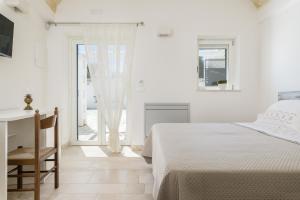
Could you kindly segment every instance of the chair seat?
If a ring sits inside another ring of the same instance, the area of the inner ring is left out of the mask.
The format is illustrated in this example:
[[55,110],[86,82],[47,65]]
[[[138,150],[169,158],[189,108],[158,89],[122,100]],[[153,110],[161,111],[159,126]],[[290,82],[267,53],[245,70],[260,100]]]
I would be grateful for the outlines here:
[[[26,148],[19,148],[8,153],[8,165],[33,165],[35,161],[35,149],[33,148],[28,148],[24,147]],[[41,148],[40,151],[40,156],[39,160],[42,161],[46,159],[56,153],[56,148],[52,147],[48,147],[44,148]]]

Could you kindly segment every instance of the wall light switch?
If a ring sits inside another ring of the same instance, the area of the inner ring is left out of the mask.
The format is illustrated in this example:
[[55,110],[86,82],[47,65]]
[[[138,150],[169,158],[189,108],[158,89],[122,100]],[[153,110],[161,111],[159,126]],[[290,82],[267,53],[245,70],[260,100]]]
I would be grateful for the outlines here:
[[137,84],[136,90],[138,91],[136,92],[144,92],[145,89],[144,80],[139,80]]

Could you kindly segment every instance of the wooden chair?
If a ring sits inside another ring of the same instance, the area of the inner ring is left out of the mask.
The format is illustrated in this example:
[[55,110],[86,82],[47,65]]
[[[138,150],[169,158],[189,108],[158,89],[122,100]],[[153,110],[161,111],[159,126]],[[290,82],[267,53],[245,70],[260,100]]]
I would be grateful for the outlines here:
[[[59,188],[59,168],[58,145],[58,110],[56,107],[53,115],[45,119],[41,119],[38,109],[35,113],[35,143],[34,148],[26,148],[21,146],[17,149],[8,153],[8,165],[18,166],[8,172],[8,178],[17,178],[17,189],[8,189],[8,192],[30,191],[34,191],[34,200],[40,200],[40,183],[41,179],[45,178],[49,173],[55,173],[54,180],[55,178],[55,189]],[[49,129],[50,128],[54,128],[54,147],[50,147],[40,148],[40,140],[41,130]],[[23,188],[23,177],[34,177],[34,188]],[[40,170],[41,163],[49,161],[54,162],[54,166],[49,170]],[[23,171],[23,166],[28,165],[34,166],[34,171]],[[54,155],[54,158],[49,158]]]

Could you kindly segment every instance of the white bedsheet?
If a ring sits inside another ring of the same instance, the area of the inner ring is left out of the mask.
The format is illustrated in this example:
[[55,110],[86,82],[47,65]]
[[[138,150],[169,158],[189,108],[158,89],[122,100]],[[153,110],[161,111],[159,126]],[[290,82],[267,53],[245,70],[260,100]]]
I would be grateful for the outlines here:
[[300,144],[300,133],[295,129],[288,126],[283,125],[279,125],[270,123],[265,123],[258,120],[258,121],[251,123],[237,123],[238,125],[252,129],[271,136],[276,137],[293,142]]

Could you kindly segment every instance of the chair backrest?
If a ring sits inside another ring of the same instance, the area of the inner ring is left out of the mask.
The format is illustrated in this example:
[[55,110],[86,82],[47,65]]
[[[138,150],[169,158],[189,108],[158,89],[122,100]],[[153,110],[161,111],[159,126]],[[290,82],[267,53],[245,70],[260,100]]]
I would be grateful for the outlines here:
[[38,110],[35,111],[35,158],[39,158],[40,142],[40,138],[41,130],[49,129],[50,128],[54,128],[54,147],[57,148],[58,148],[58,108],[56,107],[54,111],[54,115],[48,117],[42,120]]
[[55,127],[57,119],[57,115],[52,115],[54,116],[51,116],[47,118],[40,120],[40,129],[47,129]]

